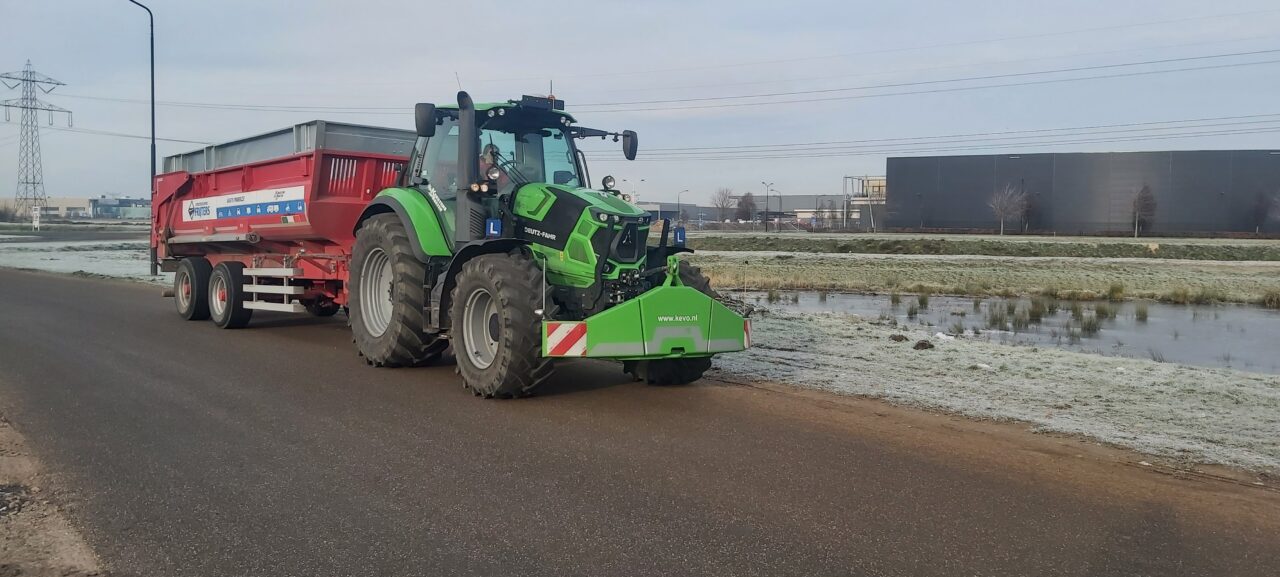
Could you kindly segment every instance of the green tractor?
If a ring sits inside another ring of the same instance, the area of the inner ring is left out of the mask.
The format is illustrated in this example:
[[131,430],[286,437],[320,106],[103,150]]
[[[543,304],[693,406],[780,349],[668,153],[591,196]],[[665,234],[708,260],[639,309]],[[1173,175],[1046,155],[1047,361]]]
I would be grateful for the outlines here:
[[459,92],[457,107],[420,103],[415,108],[417,141],[399,186],[381,191],[357,221],[348,285],[350,320],[357,346],[368,363],[380,366],[408,366],[432,362],[451,344],[463,382],[478,396],[512,398],[530,394],[551,376],[556,358],[604,358],[617,360],[636,378],[654,384],[684,384],[700,379],[715,353],[745,350],[749,345],[750,321],[718,301],[705,276],[676,256],[689,250],[668,239],[668,225],[654,247],[647,244],[653,216],[620,196],[611,177],[602,178],[602,190],[590,189],[585,157],[575,141],[591,138],[621,140],[626,159],[634,159],[638,142],[634,132],[615,133],[578,126],[559,100],[529,96],[507,102],[475,104],[466,92]]

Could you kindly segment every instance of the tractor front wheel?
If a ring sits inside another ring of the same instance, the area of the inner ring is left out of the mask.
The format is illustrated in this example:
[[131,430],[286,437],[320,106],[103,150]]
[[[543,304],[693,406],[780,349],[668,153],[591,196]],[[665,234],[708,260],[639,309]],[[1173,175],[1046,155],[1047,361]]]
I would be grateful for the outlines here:
[[541,317],[537,312],[542,306],[543,283],[540,271],[531,258],[521,250],[508,253],[483,254],[465,263],[458,274],[451,298],[451,338],[457,360],[457,367],[465,385],[479,396],[513,398],[529,395],[553,373],[552,359],[541,357]]
[[[664,359],[644,361],[624,361],[624,372],[629,373],[636,379],[654,385],[683,385],[691,383],[701,378],[704,372],[711,368],[711,357],[690,358]],[[719,299],[720,295],[711,288],[709,279],[699,269],[682,260],[679,264],[678,275],[682,285],[693,288],[714,299]]]

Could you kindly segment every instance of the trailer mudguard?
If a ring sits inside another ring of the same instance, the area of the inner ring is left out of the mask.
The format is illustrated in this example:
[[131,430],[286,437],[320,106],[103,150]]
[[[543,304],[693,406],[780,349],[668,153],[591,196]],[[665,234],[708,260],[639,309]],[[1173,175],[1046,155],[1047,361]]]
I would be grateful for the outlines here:
[[415,255],[423,262],[428,262],[430,257],[448,257],[452,255],[450,244],[446,241],[445,230],[440,224],[438,215],[423,194],[413,189],[405,188],[388,188],[379,193],[360,215],[355,227],[357,231],[364,220],[374,215],[391,212],[398,216],[409,233],[409,238]]

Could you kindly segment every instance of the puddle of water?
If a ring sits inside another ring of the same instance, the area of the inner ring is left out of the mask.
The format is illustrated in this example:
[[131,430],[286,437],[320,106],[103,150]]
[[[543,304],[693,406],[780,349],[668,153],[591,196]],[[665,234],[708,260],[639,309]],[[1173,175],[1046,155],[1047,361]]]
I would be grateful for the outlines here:
[[[930,296],[927,307],[920,307],[917,295],[901,294],[901,302],[894,306],[889,295],[831,293],[822,298],[818,292],[782,292],[778,301],[768,304],[766,292],[733,293],[763,306],[808,312],[833,312],[859,315],[866,318],[894,318],[899,324],[922,325],[950,335],[963,326],[967,338],[980,338],[1003,344],[1053,347],[1085,353],[1148,359],[1199,366],[1228,368],[1280,375],[1280,355],[1276,354],[1275,343],[1280,342],[1280,312],[1247,305],[1176,305],[1143,301],[1114,303],[1055,301],[1044,309],[1038,322],[1031,322],[1032,299],[984,298],[975,311],[974,298]],[[1139,319],[1141,309],[1146,308],[1146,321]],[[1020,316],[1026,325],[1013,321]],[[1103,314],[1094,311],[1101,304]],[[1041,305],[1051,302],[1042,298]]]

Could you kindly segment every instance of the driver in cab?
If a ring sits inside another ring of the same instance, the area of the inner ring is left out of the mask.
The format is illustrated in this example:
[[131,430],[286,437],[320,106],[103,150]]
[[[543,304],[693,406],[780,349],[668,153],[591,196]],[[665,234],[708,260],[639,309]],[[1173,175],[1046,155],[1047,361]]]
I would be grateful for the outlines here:
[[494,184],[496,193],[501,193],[508,192],[511,187],[511,180],[500,160],[501,156],[497,147],[493,144],[486,144],[483,148],[479,160],[479,174],[483,179],[491,167],[497,167],[500,175]]

